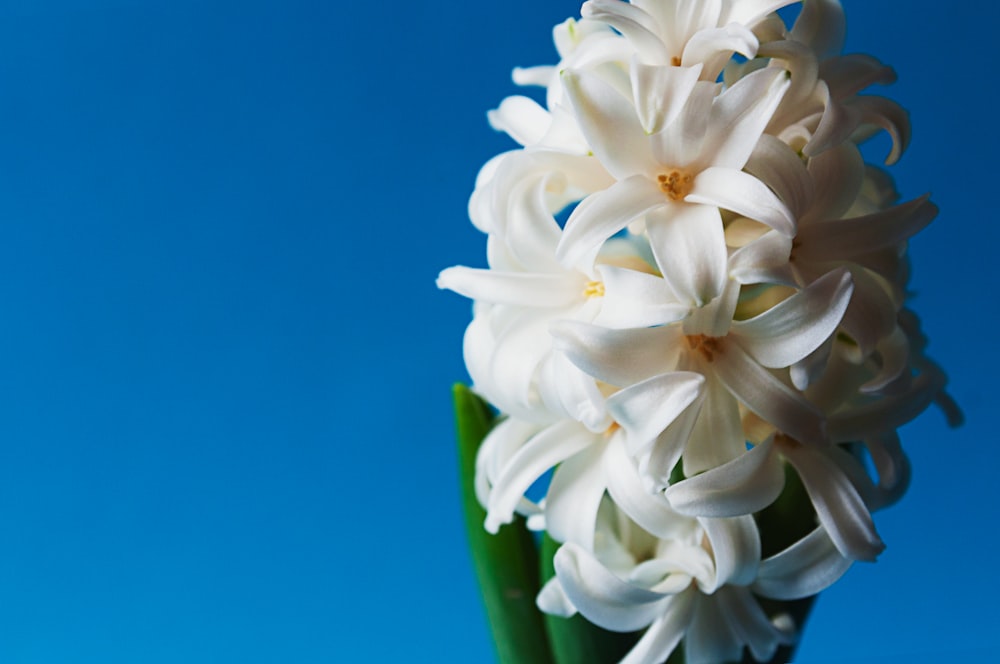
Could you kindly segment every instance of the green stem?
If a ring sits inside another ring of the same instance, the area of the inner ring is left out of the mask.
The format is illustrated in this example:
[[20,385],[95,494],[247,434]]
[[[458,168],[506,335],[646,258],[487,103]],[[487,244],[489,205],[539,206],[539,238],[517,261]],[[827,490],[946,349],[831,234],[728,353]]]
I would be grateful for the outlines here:
[[553,664],[544,623],[535,602],[540,586],[537,546],[522,517],[503,527],[497,535],[491,535],[484,530],[485,511],[476,498],[474,484],[476,455],[480,445],[492,426],[494,416],[488,405],[463,385],[457,384],[452,388],[458,433],[461,489],[466,525],[477,575],[498,655],[501,664]]

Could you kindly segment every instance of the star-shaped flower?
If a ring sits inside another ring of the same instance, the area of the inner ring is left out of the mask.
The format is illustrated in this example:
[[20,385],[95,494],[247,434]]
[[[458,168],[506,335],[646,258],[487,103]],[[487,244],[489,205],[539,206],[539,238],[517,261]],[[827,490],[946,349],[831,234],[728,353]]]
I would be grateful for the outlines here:
[[700,307],[720,295],[725,285],[727,255],[721,210],[728,210],[770,226],[788,237],[795,233],[795,222],[785,204],[761,181],[742,170],[789,83],[783,69],[771,68],[750,75],[715,97],[716,85],[697,81],[670,67],[660,105],[649,112],[662,119],[663,129],[651,134],[644,131],[636,106],[603,80],[586,72],[564,74],[565,84],[583,131],[597,158],[618,181],[607,189],[590,195],[577,206],[568,221],[556,255],[567,265],[587,260],[604,242],[636,220],[645,219],[645,230],[659,269],[680,301]]

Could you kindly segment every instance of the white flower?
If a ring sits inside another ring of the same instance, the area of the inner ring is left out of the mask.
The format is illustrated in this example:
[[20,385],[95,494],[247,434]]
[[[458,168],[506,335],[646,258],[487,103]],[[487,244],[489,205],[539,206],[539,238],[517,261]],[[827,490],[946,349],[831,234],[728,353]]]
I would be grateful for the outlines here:
[[556,577],[544,587],[537,602],[544,611],[566,617],[578,611],[590,621],[611,631],[647,630],[624,659],[622,664],[659,664],[684,640],[686,662],[704,664],[739,660],[745,646],[758,661],[770,660],[779,645],[793,642],[795,627],[787,615],[767,616],[753,595],[791,600],[817,593],[838,579],[851,564],[840,555],[820,528],[779,554],[761,560],[758,530],[751,517],[728,519],[693,519],[674,515],[671,534],[657,537],[618,512],[612,503],[604,503],[592,548],[568,542],[555,555]]
[[[664,487],[676,462],[683,457],[685,475],[689,476],[718,466],[746,454],[746,438],[739,412],[740,404],[775,427],[802,440],[819,442],[826,439],[822,412],[772,370],[784,368],[802,359],[824,342],[836,328],[851,296],[850,277],[841,270],[830,274],[758,316],[741,322],[731,319],[736,299],[730,294],[682,323],[639,330],[610,330],[580,323],[562,322],[552,328],[562,351],[585,372],[604,382],[622,388],[608,399],[609,413],[627,431],[630,453],[642,460],[643,473]],[[768,504],[747,504],[747,514]],[[733,286],[727,292],[738,293]]]
[[768,59],[791,72],[792,85],[770,122],[767,130],[807,156],[815,156],[846,141],[861,142],[879,129],[887,130],[894,143],[885,163],[891,164],[899,159],[909,140],[909,122],[906,112],[896,103],[882,96],[857,94],[872,84],[888,84],[896,80],[894,71],[870,56],[856,54],[838,55],[844,40],[844,16],[838,0],[812,0],[806,2],[793,28],[765,38],[757,51],[757,58],[741,63],[731,62],[727,67],[724,79],[727,85],[733,85],[739,78],[768,64]]
[[725,64],[735,52],[747,58],[754,58],[758,42],[750,27],[766,15],[798,0],[633,0],[631,4],[617,0],[589,0],[580,8],[583,16],[608,23],[630,39],[635,46],[643,64],[657,66],[685,66],[700,65],[702,80],[714,82]]
[[643,128],[635,106],[610,86],[587,72],[564,74],[567,89],[586,138],[603,166],[618,180],[615,184],[582,200],[569,219],[557,255],[567,265],[586,259],[606,240],[636,220],[645,217],[645,229],[658,266],[680,300],[700,307],[720,295],[726,280],[726,248],[720,209],[729,210],[763,223],[787,235],[794,235],[795,223],[784,203],[758,179],[742,170],[789,82],[781,70],[771,69],[752,74],[715,97],[715,86],[672,75],[662,97],[664,128],[650,135]]
[[488,120],[493,128],[506,133],[523,146],[554,149],[573,154],[583,155],[590,151],[566,101],[559,72],[569,68],[586,70],[601,73],[608,71],[612,76],[626,66],[635,51],[628,40],[613,31],[604,23],[586,19],[578,21],[569,19],[553,29],[553,37],[561,59],[557,65],[514,69],[513,78],[518,85],[546,87],[546,104],[544,108],[528,96],[516,95],[505,98],[498,108],[488,113]]
[[454,267],[442,271],[437,284],[476,300],[477,312],[465,338],[466,362],[477,390],[506,412],[536,421],[551,421],[553,417],[570,417],[600,432],[610,424],[595,382],[554,351],[547,329],[556,320],[569,319],[619,327],[640,327],[669,323],[686,315],[689,307],[676,301],[665,282],[654,274],[642,256],[642,246],[624,240],[609,246],[588,264],[566,268],[554,258],[563,233],[550,210],[554,179],[562,187],[590,176],[579,176],[581,158],[546,151],[508,156],[494,177],[502,182],[509,172],[511,187],[494,189],[489,250],[490,269]]
[[[785,283],[802,288],[836,267],[849,269],[856,289],[841,326],[852,342],[853,360],[858,363],[878,352],[880,368],[862,389],[866,391],[880,390],[904,373],[909,357],[906,337],[897,325],[897,315],[904,302],[907,272],[904,261],[906,241],[933,220],[938,210],[925,196],[891,207],[891,199],[879,201],[867,199],[865,185],[874,186],[854,144],[843,144],[808,160],[807,167],[780,141],[769,138],[760,142],[747,167],[786,200],[798,219],[799,230],[793,239],[759,226],[761,234],[743,245],[735,258],[734,277],[744,283]],[[826,355],[821,353],[791,372],[795,385],[803,390],[815,376],[810,375],[825,363]]]
[[[897,103],[865,92],[870,85],[893,82],[895,72],[870,56],[841,54],[845,26],[839,0],[807,0],[791,29],[774,12],[793,0],[588,0],[581,21],[567,21],[554,29],[559,64],[514,70],[515,83],[545,87],[545,105],[518,94],[504,99],[488,120],[521,146],[486,162],[469,202],[470,219],[486,235],[488,269],[455,266],[442,271],[437,284],[474,300],[464,356],[475,390],[499,408],[501,418],[478,452],[475,485],[491,533],[520,514],[561,543],[552,579],[537,598],[540,608],[559,615],[578,613],[609,630],[646,630],[624,662],[662,662],[683,640],[688,663],[740,660],[744,650],[763,661],[796,637],[787,616],[765,611],[758,598],[785,601],[812,595],[832,584],[856,560],[874,560],[884,548],[871,514],[902,497],[911,473],[897,430],[935,401],[954,424],[962,417],[945,392],[945,374],[927,355],[918,322],[906,306],[909,271],[906,243],[935,217],[937,209],[925,196],[901,203],[889,174],[864,163],[858,145],[879,130],[889,132],[893,145],[886,163],[898,160],[909,140],[909,118]],[[783,507],[801,490],[801,513],[789,524]],[[776,555],[761,554],[779,549],[775,533],[800,538]]]

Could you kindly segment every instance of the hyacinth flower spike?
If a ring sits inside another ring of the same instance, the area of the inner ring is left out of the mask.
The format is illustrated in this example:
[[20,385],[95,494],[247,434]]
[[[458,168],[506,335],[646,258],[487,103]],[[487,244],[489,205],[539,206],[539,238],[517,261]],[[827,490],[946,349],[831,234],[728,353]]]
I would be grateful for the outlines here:
[[[484,234],[488,268],[453,267],[442,270],[437,284],[474,301],[463,354],[474,387],[457,389],[463,495],[474,558],[502,664],[639,663],[699,664],[790,661],[813,596],[837,581],[854,562],[875,560],[885,547],[872,514],[901,500],[912,473],[899,429],[936,403],[954,426],[962,421],[909,303],[908,244],[939,212],[926,195],[902,202],[889,173],[864,161],[859,144],[883,130],[893,141],[885,165],[898,161],[910,140],[909,117],[900,105],[867,89],[896,80],[893,70],[867,54],[842,54],[846,22],[838,0],[588,0],[580,13],[554,28],[559,63],[514,70],[516,84],[544,87],[544,103],[515,94],[489,113],[489,123],[517,144],[483,165],[468,206],[471,223]],[[797,3],[802,9],[791,26],[776,11]]]

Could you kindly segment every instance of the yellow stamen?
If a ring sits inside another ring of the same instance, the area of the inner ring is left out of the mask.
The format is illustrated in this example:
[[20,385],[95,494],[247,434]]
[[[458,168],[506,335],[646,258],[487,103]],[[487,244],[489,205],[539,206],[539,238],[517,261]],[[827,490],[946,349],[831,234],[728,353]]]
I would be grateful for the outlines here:
[[587,283],[584,289],[584,295],[586,298],[599,297],[603,297],[605,294],[605,287],[603,282],[596,281],[592,281]]
[[671,59],[671,65],[674,66],[681,66],[682,62],[681,58],[677,56],[673,56]]
[[669,171],[658,175],[657,180],[660,188],[667,196],[671,201],[680,201],[689,194],[692,188],[693,180],[693,175],[678,169],[673,169]]

